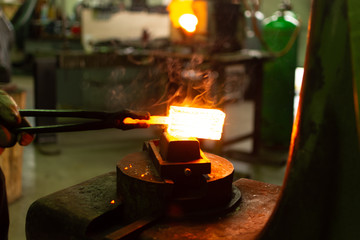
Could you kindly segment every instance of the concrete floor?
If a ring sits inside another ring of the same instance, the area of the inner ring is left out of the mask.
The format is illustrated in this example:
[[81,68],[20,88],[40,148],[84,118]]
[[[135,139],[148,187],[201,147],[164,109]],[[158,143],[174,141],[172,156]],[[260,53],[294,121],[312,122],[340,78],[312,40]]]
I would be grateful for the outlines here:
[[[44,196],[84,181],[96,176],[115,170],[116,162],[129,153],[141,150],[143,141],[148,139],[157,138],[158,131],[152,127],[148,129],[140,129],[128,131],[114,130],[104,130],[84,132],[66,133],[58,133],[58,145],[61,151],[60,155],[45,155],[39,152],[35,144],[25,147],[23,159],[23,193],[22,197],[10,205],[10,240],[25,240],[25,221],[27,211],[31,203]],[[224,138],[228,138],[245,133],[250,132],[252,128],[253,104],[250,102],[241,102],[228,106],[225,110],[227,115],[225,127],[225,133]],[[233,162],[236,171],[249,176],[253,179],[265,182],[281,185],[283,180],[285,166],[266,166],[249,164],[229,159]],[[33,81],[31,77],[25,76],[14,76],[13,82],[27,91],[27,108],[33,108]],[[251,141],[233,145],[232,148],[247,150],[251,150]],[[211,146],[211,142],[206,145]]]

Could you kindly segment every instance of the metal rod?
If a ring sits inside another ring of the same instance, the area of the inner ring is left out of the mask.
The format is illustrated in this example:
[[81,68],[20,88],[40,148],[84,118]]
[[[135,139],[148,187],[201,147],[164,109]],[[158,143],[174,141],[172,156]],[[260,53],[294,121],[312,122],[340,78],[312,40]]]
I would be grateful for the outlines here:
[[153,125],[164,125],[168,124],[169,120],[169,117],[165,116],[150,116],[150,119],[146,120],[135,119],[129,118],[125,118],[124,121],[125,124],[132,124],[145,123]]

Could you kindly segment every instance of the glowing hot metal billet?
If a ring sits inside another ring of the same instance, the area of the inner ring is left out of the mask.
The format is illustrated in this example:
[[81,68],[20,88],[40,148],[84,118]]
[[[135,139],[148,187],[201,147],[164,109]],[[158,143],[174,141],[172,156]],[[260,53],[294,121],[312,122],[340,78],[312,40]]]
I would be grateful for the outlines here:
[[220,110],[216,109],[193,108],[189,107],[183,107],[171,106],[169,113],[169,123],[167,131],[169,134],[178,137],[192,137],[208,139],[219,140],[221,137],[225,116],[225,113]]
[[199,108],[176,106],[171,106],[169,112],[169,116],[151,116],[149,120],[136,120],[128,118],[124,119],[124,123],[128,124],[132,124],[137,123],[140,121],[146,122],[149,124],[168,124],[167,131],[170,135],[177,137],[191,137],[207,139],[218,140],[221,138],[225,117],[225,113],[222,110],[214,109]]

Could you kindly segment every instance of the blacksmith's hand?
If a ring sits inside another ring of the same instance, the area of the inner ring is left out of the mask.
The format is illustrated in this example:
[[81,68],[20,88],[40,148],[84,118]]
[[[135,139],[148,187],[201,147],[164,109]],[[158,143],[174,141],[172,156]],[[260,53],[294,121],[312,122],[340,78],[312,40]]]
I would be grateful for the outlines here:
[[13,146],[18,142],[20,145],[25,146],[31,143],[34,139],[34,135],[23,132],[17,133],[15,128],[30,126],[29,122],[24,118],[21,117],[16,103],[6,92],[0,89],[0,155],[4,151],[4,147],[5,148]]

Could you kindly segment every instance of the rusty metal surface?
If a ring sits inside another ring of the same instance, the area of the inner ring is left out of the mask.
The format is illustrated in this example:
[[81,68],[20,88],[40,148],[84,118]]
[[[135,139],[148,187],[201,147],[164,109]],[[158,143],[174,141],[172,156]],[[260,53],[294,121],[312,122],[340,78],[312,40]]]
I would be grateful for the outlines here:
[[180,221],[165,219],[161,221],[153,227],[146,230],[140,235],[139,239],[144,240],[166,240],[171,239],[175,240],[186,239],[200,239],[207,240],[211,239],[246,240],[256,239],[267,221],[273,210],[279,195],[280,190],[280,186],[269,184],[247,179],[240,179],[234,183],[236,187],[240,189],[242,196],[241,202],[238,208],[233,212],[225,216],[211,219],[184,220]]
[[[90,224],[97,218],[103,217],[103,221],[108,221],[109,216],[105,214],[115,207],[108,205],[108,200],[112,198],[116,193],[116,174],[111,172],[55,193],[40,199],[33,204],[28,212],[26,228],[28,240],[41,239],[59,239],[64,240],[69,239],[92,239],[85,232],[87,228],[95,229],[97,226],[100,233],[106,233],[102,237],[107,235],[116,228],[110,229],[110,225],[104,224],[101,227]],[[280,190],[279,186],[268,184],[247,179],[240,179],[233,184],[241,191],[242,195],[241,203],[235,211],[225,216],[210,219],[206,217],[196,220],[185,219],[181,221],[165,219],[145,231],[140,235],[140,239],[176,239],[240,239],[244,240],[255,239],[258,234],[262,229],[269,217],[273,209]],[[122,220],[124,216],[120,214],[116,217]]]
[[[213,154],[205,153],[206,157],[211,161],[211,173],[207,175],[191,176],[178,179],[164,179],[160,177],[153,164],[148,152],[144,151],[127,155],[117,163],[117,188],[118,196],[123,198],[124,209],[124,218],[128,221],[132,221],[159,212],[170,215],[186,215],[194,212],[193,208],[197,211],[225,205],[231,200],[232,194],[232,179],[234,169],[231,163],[223,158]],[[177,210],[174,214],[174,206]],[[185,168],[188,163],[184,163]]]
[[[116,176],[114,171],[106,174],[99,176],[82,183],[57,192],[39,199],[32,204],[28,211],[26,221],[26,233],[27,239],[51,239],[55,240],[78,239],[85,239],[85,236],[96,231],[96,224],[97,220],[102,221],[102,216],[107,213],[114,212],[121,202],[116,195]],[[114,204],[110,204],[112,200],[116,200]]]

